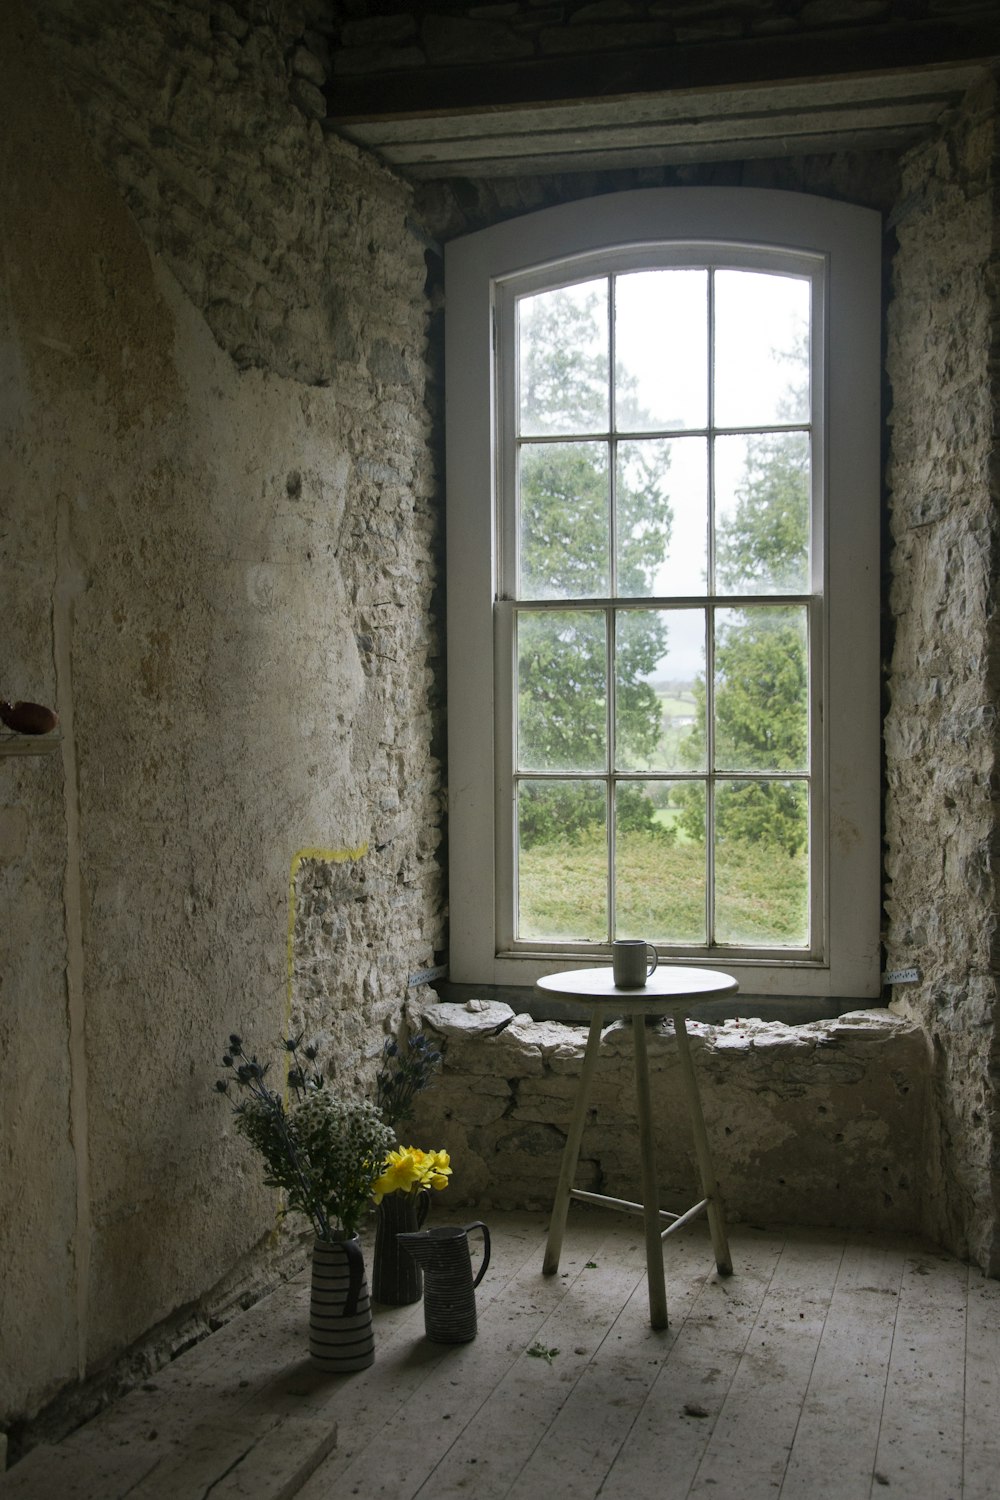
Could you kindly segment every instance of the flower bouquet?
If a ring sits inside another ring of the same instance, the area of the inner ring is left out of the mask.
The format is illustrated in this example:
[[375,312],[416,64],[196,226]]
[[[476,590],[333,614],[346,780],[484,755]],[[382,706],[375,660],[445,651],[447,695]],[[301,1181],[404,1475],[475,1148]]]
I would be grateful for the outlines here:
[[271,1064],[260,1064],[255,1054],[248,1056],[238,1035],[232,1033],[223,1062],[232,1077],[218,1080],[216,1089],[229,1097],[233,1078],[242,1095],[234,1107],[237,1129],[263,1157],[269,1171],[264,1184],[285,1190],[288,1209],[303,1213],[311,1222],[317,1240],[354,1237],[371,1200],[373,1185],[380,1174],[394,1135],[376,1106],[365,1100],[343,1100],[328,1087],[322,1074],[304,1064],[315,1060],[318,1050],[312,1045],[302,1048],[302,1036],[290,1038],[283,1045],[292,1058],[288,1073],[289,1096],[288,1101],[265,1082]]
[[303,1048],[301,1035],[283,1043],[292,1060],[288,1072],[288,1099],[270,1087],[266,1080],[270,1065],[246,1053],[240,1036],[233,1033],[222,1062],[231,1075],[216,1082],[218,1091],[229,1096],[234,1079],[241,1096],[234,1106],[237,1130],[257,1149],[267,1165],[266,1185],[284,1189],[288,1208],[305,1214],[314,1230],[310,1316],[310,1354],[324,1370],[340,1373],[365,1368],[374,1360],[374,1340],[363,1256],[357,1232],[393,1140],[393,1133],[371,1101],[340,1099],[312,1066],[317,1054],[314,1045]]

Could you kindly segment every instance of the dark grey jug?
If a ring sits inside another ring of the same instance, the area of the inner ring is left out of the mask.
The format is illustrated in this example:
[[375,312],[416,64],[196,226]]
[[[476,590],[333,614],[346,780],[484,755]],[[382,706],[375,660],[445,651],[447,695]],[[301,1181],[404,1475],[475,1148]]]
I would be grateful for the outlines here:
[[[437,1227],[419,1232],[398,1234],[398,1243],[416,1260],[424,1274],[424,1312],[426,1337],[431,1341],[445,1343],[469,1342],[476,1336],[477,1325],[474,1289],[482,1279],[490,1260],[490,1240],[488,1228],[481,1220],[462,1227]],[[482,1230],[484,1245],[483,1263],[473,1279],[468,1235],[475,1230]]]

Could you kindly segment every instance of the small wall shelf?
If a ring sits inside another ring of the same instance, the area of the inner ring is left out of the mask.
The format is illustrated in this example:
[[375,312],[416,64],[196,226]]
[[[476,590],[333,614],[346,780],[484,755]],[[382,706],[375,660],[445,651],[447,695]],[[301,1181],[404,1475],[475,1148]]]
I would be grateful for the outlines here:
[[61,745],[61,736],[51,734],[43,736],[29,736],[18,734],[0,734],[0,758],[8,756],[29,756],[34,755],[43,756],[55,753]]

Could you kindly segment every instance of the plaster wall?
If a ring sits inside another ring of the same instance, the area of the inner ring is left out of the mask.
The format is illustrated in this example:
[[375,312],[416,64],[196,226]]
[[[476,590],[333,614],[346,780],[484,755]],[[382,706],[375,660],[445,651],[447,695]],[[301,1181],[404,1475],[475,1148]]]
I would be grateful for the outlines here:
[[1000,1240],[997,1233],[1000,1058],[997,1053],[997,746],[998,646],[996,613],[998,560],[997,359],[1000,307],[998,300],[998,125],[996,81],[988,80],[973,92],[939,139],[911,153],[903,164],[888,341],[888,375],[892,384],[890,486],[891,494],[893,651],[886,722],[887,953],[890,967],[919,966],[921,985],[896,991],[897,1009],[923,1024],[933,1045],[933,1114],[926,1211],[929,1232],[995,1273],[1000,1272]]
[[[220,199],[183,240],[171,227],[170,174],[161,160],[155,214],[140,226],[114,174],[156,150],[156,118],[142,96],[173,40],[153,4],[120,7],[122,67],[102,72],[115,31],[114,7],[79,7],[72,24],[100,25],[94,47],[58,31],[66,13],[46,11],[47,40],[19,4],[0,15],[0,165],[6,193],[0,228],[0,516],[5,624],[2,696],[51,702],[60,712],[58,739],[44,755],[0,756],[0,1343],[0,1426],[27,1418],[61,1387],[98,1370],[158,1324],[211,1300],[220,1285],[245,1285],[274,1246],[276,1204],[212,1088],[227,1032],[237,1027],[264,1053],[293,1021],[318,1036],[340,1086],[359,1087],[416,971],[441,947],[438,768],[432,754],[436,639],[430,620],[436,550],[425,392],[424,247],[407,228],[409,191],[349,147],[327,140],[295,99],[279,38],[244,27],[245,52],[226,93],[213,75],[220,53],[205,16],[173,81],[197,117],[183,148],[212,155],[220,113],[244,114],[289,151],[265,170],[288,177],[289,193],[267,222],[247,209],[263,271],[242,304],[233,268],[243,249],[234,205],[255,200],[261,184],[214,160]],[[202,260],[209,320],[176,274]],[[297,301],[296,285],[309,282],[320,310],[314,323]],[[75,105],[62,86],[71,56]]]

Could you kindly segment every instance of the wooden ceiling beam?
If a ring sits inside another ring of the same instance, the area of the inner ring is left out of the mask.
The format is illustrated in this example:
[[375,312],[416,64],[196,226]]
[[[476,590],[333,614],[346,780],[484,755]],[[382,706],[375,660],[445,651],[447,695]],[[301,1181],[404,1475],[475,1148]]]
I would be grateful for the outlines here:
[[993,62],[1000,56],[1000,16],[980,22],[933,22],[874,25],[858,30],[834,29],[802,35],[690,44],[538,59],[442,67],[422,66],[392,71],[351,74],[334,72],[327,91],[329,123],[336,126],[368,121],[427,117],[615,99],[668,91],[769,84],[823,77],[906,71],[959,62]]

